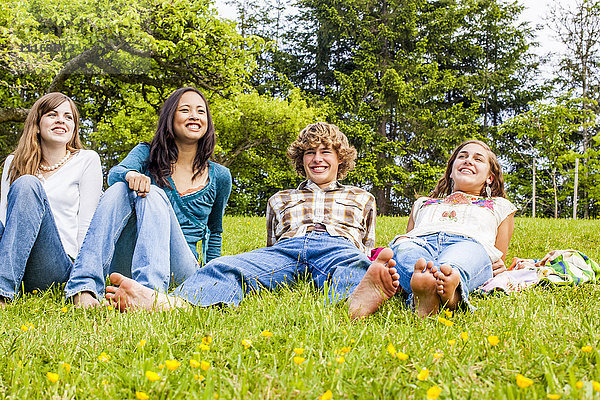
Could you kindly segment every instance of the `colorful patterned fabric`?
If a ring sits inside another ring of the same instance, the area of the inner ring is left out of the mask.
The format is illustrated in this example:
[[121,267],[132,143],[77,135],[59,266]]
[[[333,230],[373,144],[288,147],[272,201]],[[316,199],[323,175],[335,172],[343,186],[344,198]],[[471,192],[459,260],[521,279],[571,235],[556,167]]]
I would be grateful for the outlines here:
[[368,192],[355,186],[346,186],[336,182],[332,183],[329,187],[322,189],[312,181],[306,180],[296,189],[284,190],[277,193],[270,198],[267,207],[267,246],[271,246],[281,239],[303,236],[307,233],[307,229],[317,224],[323,224],[330,236],[339,236],[347,238],[357,246],[361,252],[366,253],[375,246],[375,227],[376,213],[375,198]]
[[508,294],[521,291],[540,283],[549,283],[557,285],[577,285],[588,282],[595,283],[600,279],[600,265],[580,251],[569,249],[567,250],[555,250],[548,253],[541,259],[526,259],[514,258],[509,270],[492,278],[476,290],[480,295],[487,295],[496,291],[502,291]]

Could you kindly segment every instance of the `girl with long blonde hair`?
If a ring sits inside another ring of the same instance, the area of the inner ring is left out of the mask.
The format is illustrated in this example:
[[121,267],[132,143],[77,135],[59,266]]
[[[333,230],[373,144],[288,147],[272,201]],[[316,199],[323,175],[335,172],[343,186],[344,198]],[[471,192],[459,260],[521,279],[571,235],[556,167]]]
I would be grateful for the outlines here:
[[0,305],[15,298],[21,288],[27,291],[48,288],[52,285],[66,282],[102,192],[102,174],[99,156],[93,150],[84,150],[79,135],[79,112],[73,100],[61,93],[49,93],[37,100],[27,116],[17,148],[5,161],[2,175],[0,196]]

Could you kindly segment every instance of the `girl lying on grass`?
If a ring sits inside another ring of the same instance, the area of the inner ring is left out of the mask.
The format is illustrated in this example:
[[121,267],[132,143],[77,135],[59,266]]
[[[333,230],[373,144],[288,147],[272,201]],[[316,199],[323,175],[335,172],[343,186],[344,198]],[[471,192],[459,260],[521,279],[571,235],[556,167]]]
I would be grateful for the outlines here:
[[409,304],[415,307],[418,315],[422,317],[438,312],[442,305],[452,310],[462,305],[468,306],[469,293],[495,275],[506,270],[504,261],[513,230],[516,207],[506,199],[501,168],[495,155],[486,144],[480,141],[470,140],[459,145],[452,153],[443,176],[438,182],[430,197],[421,197],[414,203],[407,227],[407,233],[397,236],[391,243],[401,288],[408,296]]

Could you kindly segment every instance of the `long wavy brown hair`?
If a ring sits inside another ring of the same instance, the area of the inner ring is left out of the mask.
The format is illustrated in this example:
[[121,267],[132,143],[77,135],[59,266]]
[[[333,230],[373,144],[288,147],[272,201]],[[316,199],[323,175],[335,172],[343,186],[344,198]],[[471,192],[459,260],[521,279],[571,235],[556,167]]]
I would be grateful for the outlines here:
[[207,131],[198,142],[196,154],[193,163],[193,169],[194,173],[192,180],[202,173],[208,165],[208,161],[213,155],[216,143],[216,136],[211,114],[208,103],[205,97],[199,90],[192,87],[184,87],[177,90],[170,95],[165,102],[162,108],[159,116],[158,125],[154,136],[150,144],[148,163],[148,170],[156,183],[161,187],[171,187],[168,181],[168,177],[171,176],[173,166],[176,162],[178,158],[178,148],[175,141],[173,122],[179,101],[183,94],[187,92],[192,91],[200,95],[206,106],[207,118]]
[[[447,166],[443,176],[440,178],[430,196],[433,197],[443,197],[452,194],[453,190],[453,184],[451,176],[453,164],[462,148],[469,144],[476,144],[481,146],[487,151],[490,170],[490,173],[493,178],[491,185],[490,185],[492,197],[506,197],[506,193],[504,187],[504,181],[500,164],[499,163],[497,157],[486,143],[478,140],[469,140],[462,143],[455,148],[447,163]],[[480,196],[487,196],[484,185],[480,193]]]
[[23,175],[34,175],[38,172],[42,159],[41,137],[39,124],[43,115],[54,110],[66,101],[69,102],[73,116],[74,122],[74,127],[73,136],[67,145],[67,149],[73,152],[84,148],[79,137],[79,124],[80,114],[74,101],[64,94],[57,92],[53,92],[43,96],[34,103],[26,118],[23,131],[16,149],[13,154],[14,156],[9,169],[9,180],[11,184],[18,178]]

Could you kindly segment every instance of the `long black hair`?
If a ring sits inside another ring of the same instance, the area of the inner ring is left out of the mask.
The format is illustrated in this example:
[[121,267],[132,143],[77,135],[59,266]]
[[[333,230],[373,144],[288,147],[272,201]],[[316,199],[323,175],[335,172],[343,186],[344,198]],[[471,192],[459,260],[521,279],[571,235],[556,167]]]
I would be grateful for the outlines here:
[[193,165],[194,174],[192,178],[193,179],[200,175],[208,165],[209,158],[213,155],[216,142],[216,135],[209,107],[205,97],[198,89],[191,87],[184,87],[177,90],[170,95],[165,102],[161,110],[156,131],[154,136],[150,144],[150,149],[148,161],[148,170],[157,185],[161,187],[171,187],[167,179],[172,174],[172,167],[178,159],[178,150],[175,140],[173,125],[173,121],[179,101],[182,95],[187,92],[192,91],[198,94],[204,100],[206,107],[208,125],[207,130],[203,137],[198,142],[198,146]]

